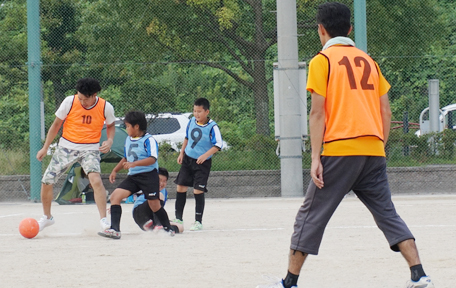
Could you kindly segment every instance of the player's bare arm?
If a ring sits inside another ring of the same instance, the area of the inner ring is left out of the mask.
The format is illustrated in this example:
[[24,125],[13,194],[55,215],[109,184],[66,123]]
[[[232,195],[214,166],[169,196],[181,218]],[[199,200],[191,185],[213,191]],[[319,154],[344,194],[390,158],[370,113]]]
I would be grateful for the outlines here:
[[126,158],[122,158],[119,162],[113,169],[109,177],[110,184],[115,182],[117,172],[123,169],[123,164],[127,161]]
[[391,123],[391,117],[392,113],[390,107],[388,96],[388,94],[386,93],[380,97],[380,109],[382,118],[383,130],[383,137],[384,145],[386,145],[389,135]]
[[216,146],[213,146],[205,153],[199,157],[198,158],[196,162],[197,164],[201,164],[205,161],[211,156],[217,152],[220,151],[220,148]]
[[154,157],[148,157],[146,158],[132,162],[124,162],[123,164],[123,168],[126,169],[133,168],[139,166],[149,166],[155,164],[156,160]]
[[177,162],[178,164],[182,164],[184,153],[186,147],[188,143],[188,139],[186,138],[185,138],[182,145],[179,156],[178,155]]
[[321,189],[324,185],[323,176],[323,169],[320,158],[325,126],[325,101],[326,99],[322,96],[312,91],[311,98],[311,109],[309,117],[310,134],[311,142],[311,156],[312,160],[311,169],[311,177],[316,186]]
[[53,123],[49,129],[45,142],[42,148],[42,149],[37,152],[36,158],[40,161],[47,155],[47,151],[55,138],[57,135],[64,121],[57,117],[56,117]]
[[103,153],[107,153],[110,152],[111,148],[112,144],[113,146],[113,141],[115,134],[115,124],[114,122],[109,125],[107,125],[106,134],[107,132],[107,140],[103,141],[102,145],[100,146],[99,151]]

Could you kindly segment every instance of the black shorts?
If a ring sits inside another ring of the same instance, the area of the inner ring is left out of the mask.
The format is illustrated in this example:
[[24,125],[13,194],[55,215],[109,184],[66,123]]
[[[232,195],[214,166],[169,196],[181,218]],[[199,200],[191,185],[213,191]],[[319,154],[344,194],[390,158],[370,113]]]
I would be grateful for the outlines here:
[[183,186],[192,187],[197,190],[207,192],[207,184],[210,172],[212,160],[211,158],[207,160],[201,164],[197,164],[196,161],[197,159],[192,158],[184,154],[182,164],[179,172],[174,182],[175,184]]
[[121,182],[117,187],[123,189],[130,191],[130,195],[139,191],[142,190],[144,194],[146,199],[150,200],[159,199],[159,178],[158,173],[156,169],[149,172],[140,173],[132,175],[128,175],[126,179]]

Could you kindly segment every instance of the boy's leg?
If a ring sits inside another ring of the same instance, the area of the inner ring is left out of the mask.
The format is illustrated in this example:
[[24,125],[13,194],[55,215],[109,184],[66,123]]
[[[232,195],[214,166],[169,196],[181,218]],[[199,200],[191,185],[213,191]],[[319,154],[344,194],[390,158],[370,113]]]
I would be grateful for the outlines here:
[[54,224],[54,220],[51,214],[51,208],[53,197],[53,184],[57,182],[60,177],[67,169],[69,167],[75,163],[78,159],[79,152],[77,151],[65,149],[58,146],[55,151],[49,164],[41,180],[42,185],[41,188],[41,198],[43,209],[44,214],[38,222],[40,227],[40,231],[46,227]]
[[205,198],[204,191],[194,189],[195,207],[195,221],[202,223],[202,219],[205,205]]
[[[157,227],[163,226],[160,221],[150,209],[149,207],[150,213],[153,215],[149,218],[153,221],[153,225],[155,226],[159,226]],[[160,203],[161,207],[164,207],[164,201],[160,199]]]
[[103,221],[106,216],[106,203],[107,201],[106,190],[104,186],[100,175],[101,171],[100,164],[100,151],[85,151],[80,157],[80,163],[83,170],[88,175],[89,181],[94,191],[94,199],[96,203],[99,212],[100,218]]
[[46,227],[54,224],[55,222],[51,214],[51,208],[53,197],[53,185],[51,184],[46,184],[42,183],[41,190],[41,198],[43,209],[44,214],[38,221],[39,227],[39,231],[41,231]]
[[51,206],[53,198],[53,184],[46,184],[42,183],[41,188],[41,199],[43,208],[44,216],[45,214],[48,218],[49,220],[51,217]]
[[154,224],[156,223],[154,214],[149,205],[147,201],[146,201],[136,207],[133,211],[133,217],[136,224],[143,230],[145,231],[144,226],[148,221],[152,219]]
[[106,206],[107,202],[106,198],[106,190],[103,184],[101,177],[99,173],[92,172],[88,174],[88,177],[94,191],[94,198],[99,212],[100,218],[101,219],[106,217]]
[[194,165],[192,166],[194,173],[194,185],[193,183],[195,202],[195,221],[190,230],[194,231],[196,230],[200,230],[203,228],[202,223],[202,219],[205,206],[205,192],[207,192],[207,184],[210,172],[211,167],[212,159],[208,159],[201,164],[191,163]]
[[177,220],[183,221],[183,214],[184,208],[186,204],[187,192],[188,187],[187,186],[177,185],[176,193],[175,210],[175,216]]
[[176,219],[177,220],[183,221],[183,213],[186,202],[186,196],[187,190],[189,186],[193,186],[194,175],[193,166],[196,165],[196,159],[193,159],[184,154],[180,170],[174,182],[177,185],[176,190],[175,215]]
[[131,193],[131,192],[127,190],[120,188],[116,188],[118,189],[115,189],[111,196],[111,229],[113,229],[116,231],[120,232],[120,223],[122,211],[121,206],[120,204],[122,200],[132,194]]
[[111,205],[111,229],[113,229],[118,232],[120,232],[120,223],[122,212],[122,210],[121,205]]
[[151,199],[153,200],[147,199],[148,203],[151,209],[164,227],[165,231],[174,231],[171,227],[168,215],[164,209],[161,205],[159,199]]

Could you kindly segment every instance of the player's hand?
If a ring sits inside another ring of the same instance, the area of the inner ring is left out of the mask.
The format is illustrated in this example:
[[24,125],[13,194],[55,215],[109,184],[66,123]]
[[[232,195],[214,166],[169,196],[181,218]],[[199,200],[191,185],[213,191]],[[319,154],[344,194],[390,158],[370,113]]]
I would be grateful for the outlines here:
[[42,160],[47,154],[47,149],[46,149],[43,147],[42,149],[38,151],[36,157],[38,161],[42,161]]
[[127,170],[130,168],[136,167],[137,166],[133,163],[135,162],[124,162],[123,164],[123,168]]
[[198,158],[196,161],[197,164],[201,164],[205,162],[207,160],[207,156],[205,156],[204,154],[199,157]]
[[109,179],[110,183],[114,183],[116,178],[116,175],[117,173],[113,171],[113,173],[112,171],[109,177]]
[[99,148],[99,150],[100,152],[105,154],[111,151],[111,147],[113,143],[114,142],[110,139],[105,140],[107,141],[103,141],[102,145]]
[[183,161],[183,155],[181,154],[180,153],[177,159],[177,163],[181,165]]
[[315,185],[320,189],[322,189],[324,186],[323,175],[323,167],[321,163],[320,158],[314,160],[312,160],[311,169],[311,173],[310,171],[311,177]]

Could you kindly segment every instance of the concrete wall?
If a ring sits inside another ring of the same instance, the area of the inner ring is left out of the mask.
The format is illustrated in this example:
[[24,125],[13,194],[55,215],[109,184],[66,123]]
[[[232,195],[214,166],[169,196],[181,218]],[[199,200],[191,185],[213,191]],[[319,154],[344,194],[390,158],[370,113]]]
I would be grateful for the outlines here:
[[[212,198],[255,197],[276,197],[280,196],[280,171],[274,170],[264,170],[260,171],[212,171],[209,180],[207,197]],[[388,174],[391,190],[393,194],[418,194],[441,193],[456,193],[456,165],[446,165],[444,166],[408,167],[402,167],[388,168]],[[0,201],[7,201],[28,200],[30,185],[28,175],[23,175],[19,176],[0,176]],[[126,174],[118,174],[116,184],[109,183],[108,174],[103,174],[102,177],[106,188],[110,193],[115,189],[116,185],[122,181]],[[169,198],[175,198],[176,188],[173,182],[177,174],[172,172],[168,184]],[[58,194],[63,184],[65,177],[62,177],[54,188],[54,195]],[[304,186],[306,190],[310,178],[308,170],[303,170]],[[189,193],[190,198],[193,193]]]

